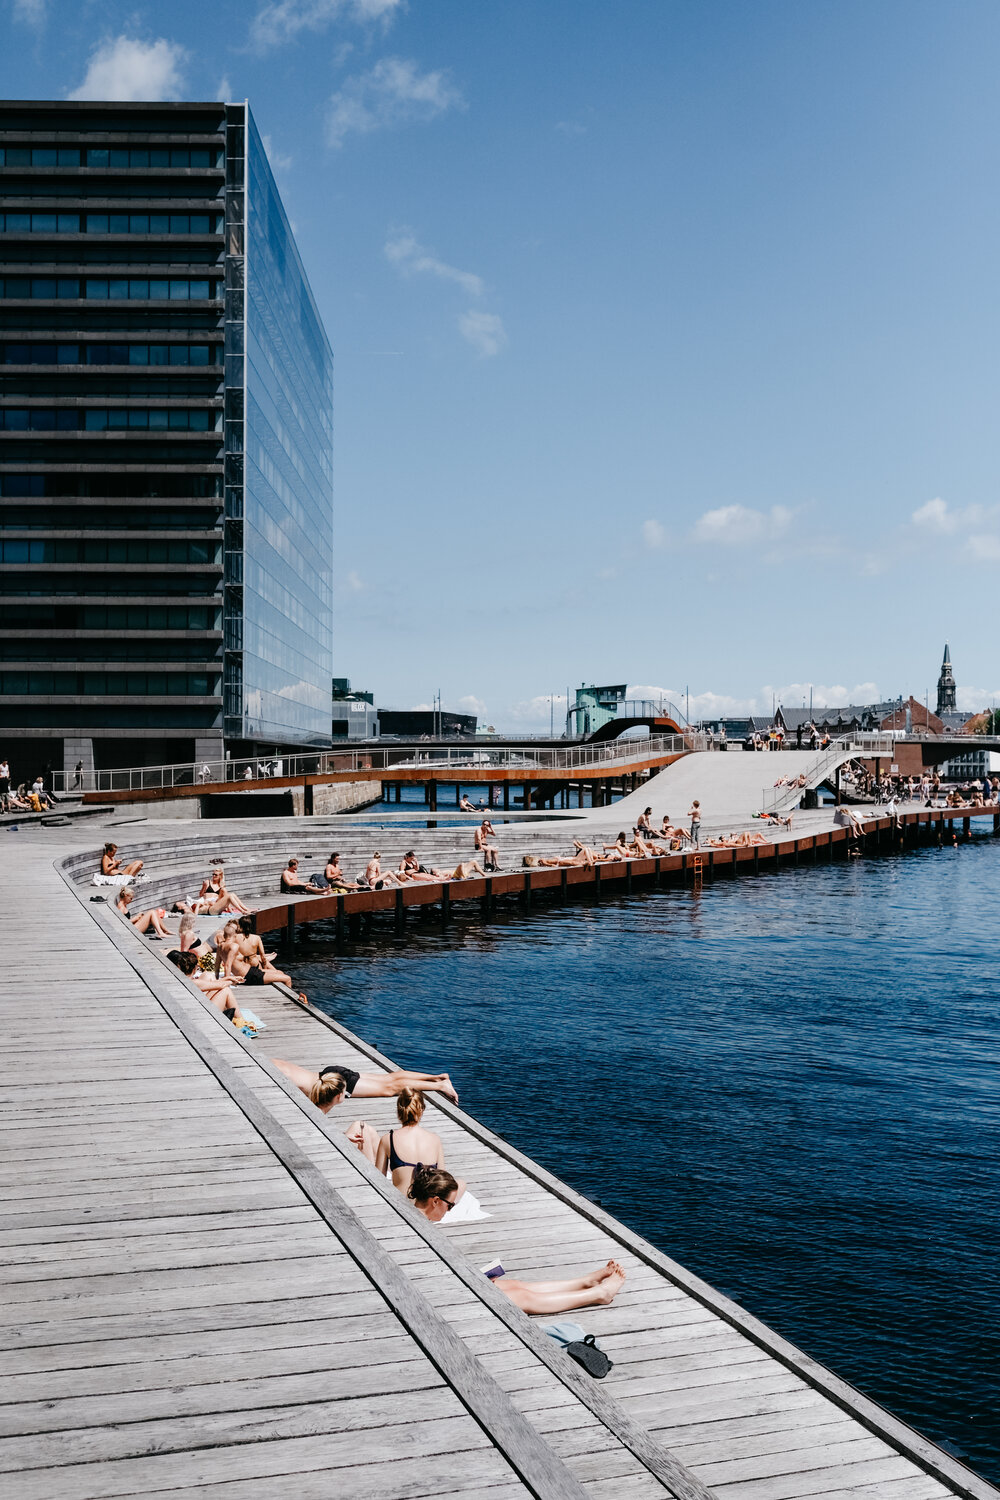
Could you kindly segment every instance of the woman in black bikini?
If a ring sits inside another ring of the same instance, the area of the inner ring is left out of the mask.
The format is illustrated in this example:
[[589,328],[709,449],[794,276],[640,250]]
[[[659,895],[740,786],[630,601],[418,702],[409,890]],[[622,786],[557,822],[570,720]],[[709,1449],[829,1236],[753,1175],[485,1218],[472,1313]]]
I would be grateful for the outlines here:
[[420,1124],[426,1106],[422,1093],[417,1089],[403,1088],[397,1099],[397,1114],[400,1124],[400,1129],[391,1130],[380,1138],[375,1164],[378,1170],[391,1177],[395,1186],[405,1194],[408,1190],[414,1169],[422,1165],[444,1167],[444,1152],[440,1137]]
[[[441,1093],[457,1104],[458,1096],[447,1074],[434,1075],[406,1070],[361,1073],[343,1065],[326,1065],[318,1071],[284,1060],[272,1058],[273,1064],[319,1108],[325,1113],[346,1095],[358,1098],[383,1098],[396,1096],[405,1088]],[[324,1080],[334,1075],[342,1077],[346,1082],[338,1094],[332,1095]]]

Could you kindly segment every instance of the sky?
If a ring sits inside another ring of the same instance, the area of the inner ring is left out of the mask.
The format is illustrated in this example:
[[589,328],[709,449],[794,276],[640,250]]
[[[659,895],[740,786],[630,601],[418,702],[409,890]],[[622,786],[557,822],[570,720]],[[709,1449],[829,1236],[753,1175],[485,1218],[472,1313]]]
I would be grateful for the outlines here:
[[0,86],[8,98],[250,99],[336,353],[336,671],[392,708],[442,702],[504,729],[545,729],[579,683],[627,682],[633,695],[689,700],[692,718],[813,701],[819,705],[933,691],[947,639],[964,708],[1000,701],[995,602],[1000,558],[997,299],[1000,9],[993,0],[272,0],[119,4],[117,0],[4,0]]

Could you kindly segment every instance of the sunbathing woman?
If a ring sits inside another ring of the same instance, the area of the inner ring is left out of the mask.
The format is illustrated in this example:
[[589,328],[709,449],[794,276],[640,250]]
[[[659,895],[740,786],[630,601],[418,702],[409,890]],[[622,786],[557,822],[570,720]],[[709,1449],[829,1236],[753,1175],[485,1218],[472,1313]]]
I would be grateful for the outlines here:
[[137,876],[143,868],[143,860],[132,861],[126,865],[122,865],[117,853],[118,847],[114,842],[106,842],[101,860],[101,873],[106,876]]
[[215,867],[211,872],[210,876],[204,881],[197,897],[192,905],[195,912],[217,915],[228,910],[247,915],[251,909],[237,896],[226,888],[224,870],[220,867]]
[[[610,1304],[625,1282],[625,1272],[618,1262],[609,1260],[606,1265],[580,1278],[550,1281],[521,1281],[503,1274],[494,1279],[494,1284],[527,1314],[550,1315],[583,1307]],[[458,1202],[461,1195],[459,1184],[451,1173],[436,1166],[418,1165],[414,1170],[407,1195],[421,1214],[432,1222],[440,1222]]]
[[621,861],[631,858],[628,841],[624,829],[619,834],[614,844],[610,845],[604,844],[603,849],[605,855],[609,855],[612,860]]
[[405,1194],[408,1190],[414,1169],[420,1165],[444,1167],[444,1151],[440,1136],[420,1124],[425,1108],[422,1091],[408,1087],[401,1090],[397,1097],[396,1106],[399,1128],[389,1131],[380,1138],[376,1159],[377,1170],[391,1177],[395,1186]]
[[121,914],[126,916],[139,933],[146,933],[153,940],[172,936],[164,921],[166,914],[165,909],[152,909],[131,914],[129,908],[134,899],[135,893],[132,889],[127,887],[120,890],[115,906]]
[[396,1096],[405,1088],[418,1089],[422,1092],[439,1092],[457,1104],[458,1096],[447,1073],[434,1075],[405,1069],[362,1073],[343,1065],[328,1065],[318,1071],[284,1060],[272,1058],[274,1065],[325,1113],[341,1099],[332,1097],[321,1103],[316,1094],[324,1092],[324,1079],[336,1074],[344,1080],[344,1093],[355,1098],[384,1098]]
[[266,952],[261,938],[252,932],[249,918],[243,918],[238,922],[227,923],[216,947],[215,976],[238,980],[248,985],[279,983],[291,985],[291,977],[273,967],[271,961],[273,955]]

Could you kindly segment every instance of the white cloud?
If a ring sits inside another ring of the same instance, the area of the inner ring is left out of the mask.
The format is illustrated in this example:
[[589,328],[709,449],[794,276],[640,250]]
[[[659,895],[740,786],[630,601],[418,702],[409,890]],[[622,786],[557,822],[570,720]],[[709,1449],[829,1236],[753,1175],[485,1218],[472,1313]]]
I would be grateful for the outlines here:
[[956,693],[956,699],[959,710],[963,712],[974,713],[1000,704],[1000,687],[988,690],[972,686],[966,687],[958,686]]
[[969,536],[967,543],[967,550],[976,560],[993,562],[1000,560],[1000,536],[987,534],[974,534]]
[[532,699],[518,701],[511,705],[505,716],[506,720],[512,721],[523,729],[538,728],[547,732],[551,721],[554,725],[556,735],[564,733],[567,702],[566,694],[552,694],[550,714],[550,695],[535,695]]
[[661,549],[665,545],[667,537],[666,530],[660,522],[654,519],[649,519],[642,523],[641,530],[642,539],[645,546],[651,549]]
[[466,714],[473,714],[482,719],[486,717],[488,707],[484,701],[473,695],[466,695],[456,700],[455,712]]
[[700,517],[694,528],[694,536],[697,541],[735,546],[743,546],[756,542],[773,540],[787,532],[792,519],[792,511],[777,504],[765,512],[734,504],[707,511]]
[[345,580],[347,589],[353,593],[361,592],[364,588],[364,582],[356,571],[352,570],[348,572]]
[[912,512],[911,521],[914,527],[929,537],[941,538],[953,536],[959,541],[964,541],[964,553],[976,561],[995,562],[1000,560],[1000,535],[980,528],[1000,525],[1000,507],[975,504],[955,509],[938,496]]
[[67,96],[71,100],[94,100],[124,102],[151,101],[177,99],[183,92],[184,78],[182,68],[187,56],[184,48],[163,38],[147,43],[122,35],[98,44],[91,53],[85,77],[81,85]]
[[556,123],[554,128],[557,132],[569,137],[575,137],[586,133],[587,127],[575,121],[569,120],[563,120]]
[[325,135],[330,146],[339,148],[350,133],[364,134],[412,122],[425,122],[463,103],[461,95],[451,84],[443,71],[421,73],[415,61],[394,57],[382,58],[369,72],[348,79],[340,90],[331,97]]
[[270,134],[264,134],[261,139],[272,170],[276,175],[286,172],[293,165],[293,157],[289,154],[282,153],[274,145],[273,140]]
[[411,232],[402,230],[388,239],[384,248],[385,257],[404,275],[424,273],[458,284],[468,295],[477,297],[482,295],[484,288],[482,279],[474,273],[462,270],[446,263],[420,245]]
[[947,502],[940,498],[933,498],[913,512],[911,519],[915,526],[934,532],[951,533],[957,528],[959,521],[958,514],[950,510]]
[[13,9],[14,19],[39,31],[45,24],[47,9],[47,0],[13,0]]
[[336,21],[343,20],[363,24],[379,23],[386,29],[394,16],[404,8],[404,0],[273,0],[259,9],[252,23],[250,35],[252,44],[261,50],[293,40],[303,31],[319,30]]
[[481,358],[487,358],[497,355],[507,343],[507,338],[500,316],[476,309],[470,309],[458,317],[458,326],[462,336],[474,347]]
[[232,88],[228,76],[224,75],[218,84],[215,96],[217,100],[224,102],[232,102]]

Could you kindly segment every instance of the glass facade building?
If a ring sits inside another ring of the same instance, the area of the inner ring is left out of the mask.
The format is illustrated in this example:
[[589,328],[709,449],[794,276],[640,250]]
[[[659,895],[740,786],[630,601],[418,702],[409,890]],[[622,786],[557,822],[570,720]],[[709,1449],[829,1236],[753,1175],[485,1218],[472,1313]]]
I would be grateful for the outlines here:
[[127,765],[208,757],[222,750],[293,749],[326,744],[330,734],[332,526],[332,354],[260,140],[246,104],[0,103],[0,745],[18,778],[49,765]]

